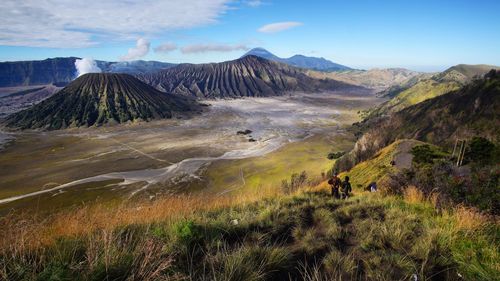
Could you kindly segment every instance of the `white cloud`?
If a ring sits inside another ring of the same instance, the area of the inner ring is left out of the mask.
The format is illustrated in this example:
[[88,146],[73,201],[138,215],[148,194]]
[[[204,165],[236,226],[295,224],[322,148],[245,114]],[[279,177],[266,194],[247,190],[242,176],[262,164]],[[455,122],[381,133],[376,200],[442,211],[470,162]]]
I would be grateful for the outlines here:
[[91,58],[84,58],[82,59],[76,59],[75,62],[75,66],[77,70],[76,76],[78,77],[84,74],[89,73],[99,73],[103,71],[97,66],[97,65],[95,61]]
[[2,13],[0,20],[0,45],[43,47],[70,48],[86,47],[113,40],[129,40],[133,38],[158,34],[166,31],[200,26],[215,23],[219,17],[229,9],[230,0],[171,0],[167,1],[159,0],[97,0],[79,1],[57,0],[2,0],[0,5]]
[[176,44],[171,42],[167,42],[167,43],[162,44],[154,48],[155,53],[156,52],[163,53],[167,53],[173,51],[177,49],[177,45]]
[[249,0],[245,2],[248,6],[254,7],[258,7],[262,5],[262,1],[260,0]]
[[145,56],[149,53],[150,47],[150,42],[145,39],[141,38],[137,40],[136,44],[137,45],[133,48],[128,49],[128,53],[125,55],[120,57],[120,60],[125,61],[136,60]]
[[246,50],[250,49],[245,45],[241,44],[236,45],[220,44],[194,44],[192,45],[188,45],[181,48],[181,52],[185,54],[193,53],[214,52],[228,52],[240,50]]
[[286,30],[294,27],[303,25],[304,24],[300,22],[296,22],[290,21],[292,22],[281,22],[269,24],[263,26],[258,29],[259,32],[266,33],[274,33]]

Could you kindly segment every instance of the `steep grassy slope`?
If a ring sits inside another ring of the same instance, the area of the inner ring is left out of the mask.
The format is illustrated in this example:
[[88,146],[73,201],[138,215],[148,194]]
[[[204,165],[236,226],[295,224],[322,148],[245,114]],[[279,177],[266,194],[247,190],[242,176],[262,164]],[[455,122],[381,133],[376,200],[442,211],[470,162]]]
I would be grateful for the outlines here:
[[[351,179],[352,187],[362,189],[368,186],[369,183],[374,182],[381,182],[387,174],[396,172],[411,166],[412,155],[409,153],[412,147],[423,144],[422,142],[405,138],[404,140],[399,140],[381,149],[371,158],[358,164],[348,171],[340,175],[349,175]],[[390,164],[393,159],[396,163],[394,166]]]
[[374,117],[394,113],[410,106],[421,102],[444,94],[456,90],[470,82],[473,79],[483,75],[492,69],[499,69],[495,66],[485,65],[458,65],[452,67],[441,73],[436,74],[432,76],[425,75],[413,80],[406,81],[400,85],[388,89],[379,93],[380,96],[391,97],[391,99],[369,112],[368,117]]
[[150,86],[127,74],[87,74],[80,77],[56,94],[44,101],[30,108],[7,117],[5,124],[10,127],[15,127],[23,129],[32,128],[57,129],[75,126],[95,126],[110,123],[120,123],[137,120],[149,120],[157,118],[170,118],[178,113],[196,110],[197,106],[194,102],[184,98],[170,95],[160,92]]
[[432,73],[421,73],[416,75],[415,75],[408,78],[402,81],[401,81],[394,83],[388,87],[377,93],[378,98],[379,97],[388,98],[392,98],[396,96],[402,92],[412,87],[418,83],[422,81],[425,81],[429,79],[434,75],[436,74]]
[[364,134],[357,142],[353,150],[338,161],[339,168],[350,168],[355,164],[370,158],[376,151],[398,139],[410,138],[450,147],[454,143],[456,138],[469,138],[473,136],[482,136],[497,142],[500,140],[498,129],[500,122],[499,111],[500,113],[500,72],[487,74],[487,78],[478,80],[456,91],[413,105],[394,114],[390,117],[362,124]]
[[246,56],[240,59],[221,63],[201,64],[184,64],[153,74],[138,76],[141,80],[163,91],[169,93],[193,96],[200,98],[219,98],[276,96],[295,91],[313,92],[324,90],[362,90],[364,88],[329,79],[317,79],[309,77],[300,69],[254,56]]
[[500,117],[497,112],[500,112],[500,71],[493,76],[485,79],[479,80],[458,90],[415,105],[395,114],[393,119],[388,123],[387,132],[397,138],[404,136],[413,137],[417,139],[434,143],[450,142],[455,137],[466,137],[476,135],[484,136],[493,139],[498,139],[499,135],[497,130],[500,123]]

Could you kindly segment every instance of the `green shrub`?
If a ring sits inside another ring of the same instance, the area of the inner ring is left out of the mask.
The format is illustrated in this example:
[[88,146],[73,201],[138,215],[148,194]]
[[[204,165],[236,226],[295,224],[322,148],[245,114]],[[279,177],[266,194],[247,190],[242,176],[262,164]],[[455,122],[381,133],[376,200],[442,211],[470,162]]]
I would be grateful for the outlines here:
[[477,163],[481,165],[487,165],[492,163],[494,158],[495,148],[494,144],[488,140],[482,137],[473,137],[470,142],[468,148],[466,155],[466,158],[471,161]]
[[428,145],[419,145],[414,147],[410,150],[413,156],[413,162],[417,164],[432,164],[434,161],[438,156],[438,155],[435,150],[434,150]]
[[197,224],[192,220],[187,220],[177,223],[174,227],[174,232],[179,242],[185,245],[191,245],[200,241],[203,237],[203,230],[201,226]]
[[344,155],[346,153],[343,151],[339,151],[337,152],[332,152],[328,153],[327,158],[330,160],[337,159]]

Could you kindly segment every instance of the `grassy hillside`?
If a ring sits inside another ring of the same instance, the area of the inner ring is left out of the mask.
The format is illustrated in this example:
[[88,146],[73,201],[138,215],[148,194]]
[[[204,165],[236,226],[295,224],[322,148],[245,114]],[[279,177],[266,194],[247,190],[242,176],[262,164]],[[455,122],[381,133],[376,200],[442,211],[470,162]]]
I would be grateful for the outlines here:
[[406,81],[400,84],[382,91],[379,95],[384,96],[392,98],[391,99],[377,107],[367,112],[365,118],[371,118],[391,114],[399,111],[408,107],[453,91],[457,90],[471,81],[472,79],[480,77],[492,69],[498,69],[498,66],[484,65],[467,65],[461,64],[450,68],[440,73],[430,76],[424,75],[413,77]]
[[[381,181],[388,173],[392,173],[398,171],[399,169],[406,168],[411,164],[411,157],[410,152],[411,148],[423,143],[419,141],[408,139],[399,140],[383,148],[368,160],[362,162],[355,166],[347,172],[342,173],[341,177],[348,174],[351,178],[351,182],[354,187],[361,189],[366,187],[369,183]],[[396,165],[391,165],[391,161],[396,160]],[[404,159],[405,157],[409,157],[409,159]]]
[[380,118],[359,124],[363,133],[356,143],[352,151],[342,157],[336,164],[339,170],[349,169],[359,162],[369,159],[379,150],[398,139],[415,139],[436,144],[451,149],[456,139],[469,139],[475,136],[481,136],[496,142],[500,141],[497,128],[500,121],[498,113],[500,109],[500,71],[489,73],[487,78],[474,81],[458,90],[417,104],[404,109],[387,118]]
[[460,83],[453,81],[443,82],[439,83],[431,79],[427,80],[424,80],[417,83],[408,89],[401,92],[385,103],[370,112],[370,116],[378,116],[399,111],[410,106],[421,102],[444,94],[458,89],[462,86]]
[[[183,213],[189,203],[171,205],[169,209],[176,208],[182,215],[174,218],[142,223],[140,219],[110,228],[96,229],[75,235],[62,237],[40,248],[29,248],[22,236],[8,246],[4,244],[0,256],[0,277],[9,280],[393,280],[406,280],[415,275],[421,280],[461,280],[460,275],[466,280],[494,280],[500,271],[500,249],[495,241],[499,228],[485,217],[468,209],[458,208],[440,213],[417,190],[409,190],[404,198],[382,197],[375,194],[359,194],[345,201],[333,201],[322,188],[300,192],[293,195],[272,197],[258,202],[201,209],[199,204],[191,204],[192,212]],[[88,225],[93,222],[80,219],[80,223]],[[102,218],[112,214],[107,210]],[[65,227],[75,226],[73,221]]]
[[[0,278],[11,280],[327,280],[407,280],[416,277],[420,280],[494,280],[500,273],[500,248],[498,242],[500,227],[486,216],[471,209],[460,207],[441,209],[436,206],[432,196],[428,198],[415,187],[407,187],[402,197],[360,192],[357,188],[354,196],[345,201],[333,200],[325,183],[312,187],[304,187],[289,195],[281,193],[278,188],[258,190],[243,197],[214,196],[206,194],[170,197],[138,205],[84,208],[35,223],[28,220],[19,225],[13,217],[5,217],[0,221],[3,230],[0,237]],[[404,140],[383,149],[370,161],[359,164],[349,172],[355,186],[379,179],[399,167],[387,165],[389,161],[420,142]]]
[[484,75],[487,72],[492,69],[499,69],[499,67],[494,65],[485,65],[487,64],[474,65],[460,64],[450,68],[446,71],[444,72],[448,72],[455,71],[463,75],[468,79],[472,79],[476,77]]
[[299,173],[304,171],[308,174],[310,178],[318,178],[322,171],[326,173],[331,167],[333,161],[326,158],[329,151],[345,151],[351,148],[354,139],[346,136],[330,136],[318,135],[299,142],[289,144],[278,150],[261,157],[256,158],[251,161],[245,160],[234,160],[218,161],[212,164],[203,177],[209,181],[208,187],[219,192],[239,192],[251,189],[257,190],[263,188],[271,188],[279,186],[282,180],[288,178],[291,173]]

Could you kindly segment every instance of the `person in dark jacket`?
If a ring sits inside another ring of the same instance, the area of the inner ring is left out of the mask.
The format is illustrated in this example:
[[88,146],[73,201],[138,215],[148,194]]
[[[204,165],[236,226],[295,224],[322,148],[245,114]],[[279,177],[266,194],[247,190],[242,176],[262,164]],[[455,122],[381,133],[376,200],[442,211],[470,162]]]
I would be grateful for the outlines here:
[[328,181],[328,184],[330,184],[331,188],[332,197],[335,199],[340,199],[340,194],[339,190],[342,182],[337,173],[334,173],[333,177]]
[[351,191],[352,193],[352,188],[350,182],[349,183],[349,178],[350,177],[346,176],[344,181],[342,182],[341,187],[341,191],[342,193],[341,198],[344,199],[348,198],[350,193]]

